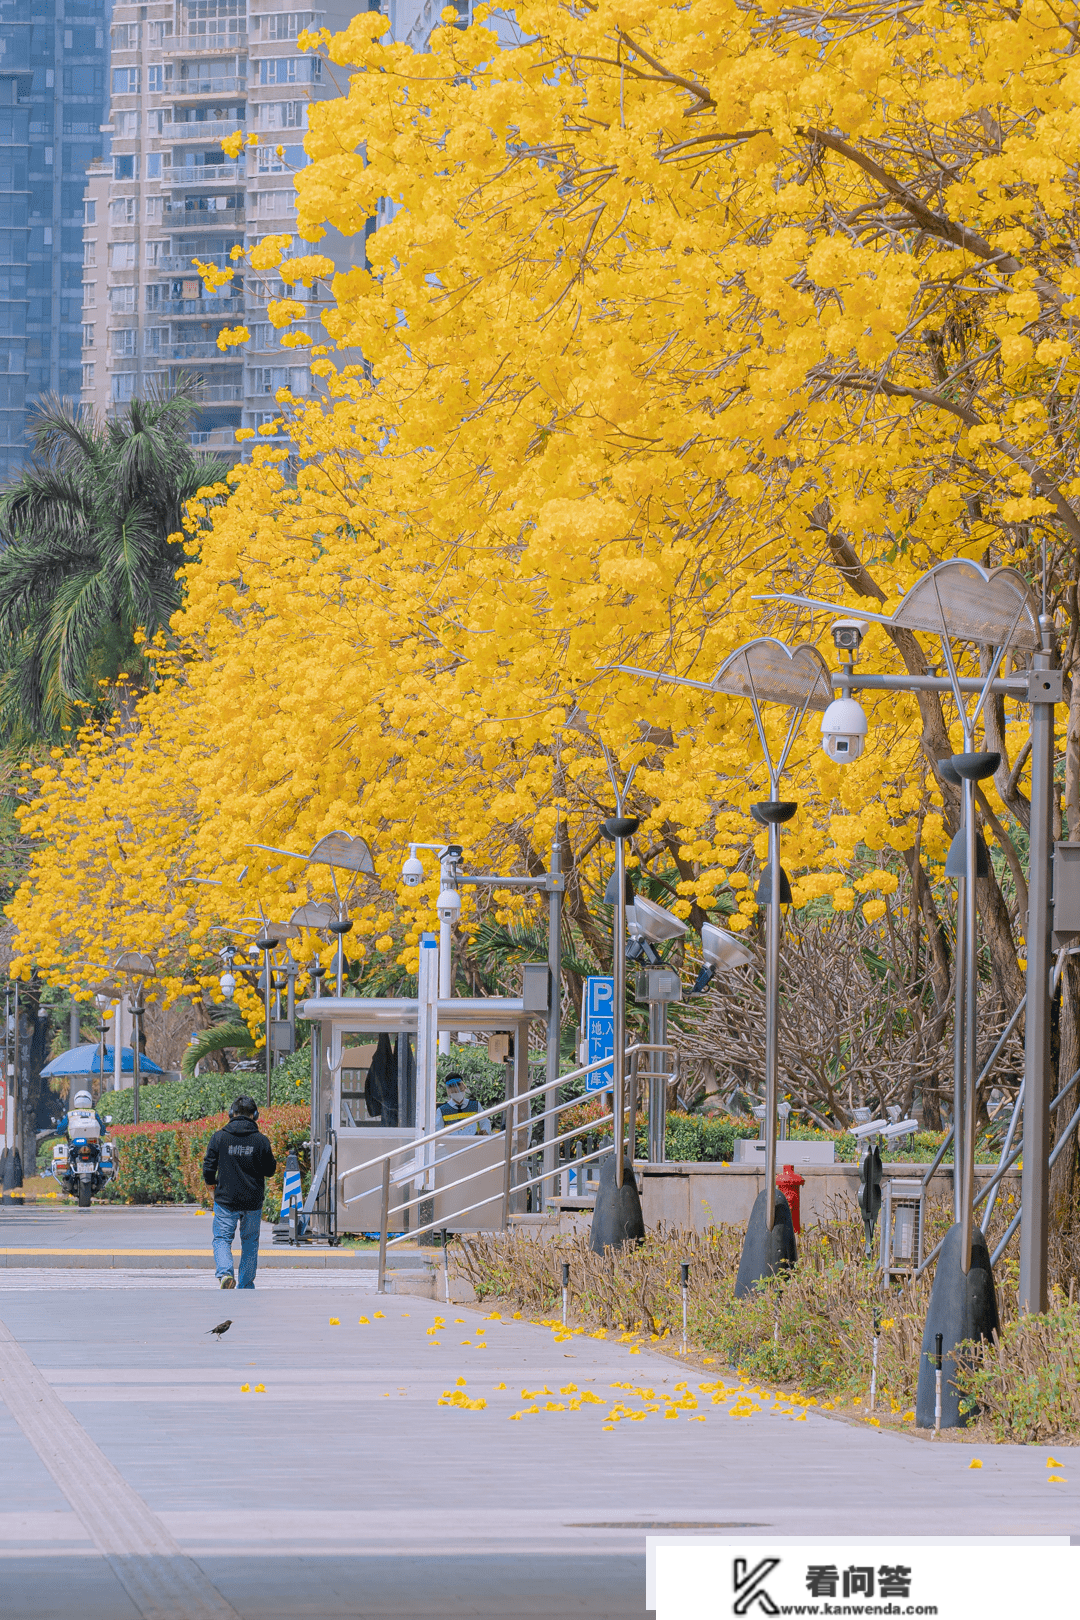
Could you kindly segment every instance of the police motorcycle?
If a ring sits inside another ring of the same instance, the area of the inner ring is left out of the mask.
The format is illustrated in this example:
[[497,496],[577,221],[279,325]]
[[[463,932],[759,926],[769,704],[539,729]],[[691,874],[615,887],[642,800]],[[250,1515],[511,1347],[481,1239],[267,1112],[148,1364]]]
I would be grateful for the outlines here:
[[80,1208],[89,1208],[93,1194],[99,1192],[116,1173],[115,1144],[104,1139],[103,1126],[111,1123],[111,1116],[105,1116],[104,1122],[94,1109],[91,1093],[85,1090],[76,1092],[71,1109],[58,1123],[58,1128],[66,1133],[68,1140],[53,1145],[52,1174],[67,1195],[77,1195]]

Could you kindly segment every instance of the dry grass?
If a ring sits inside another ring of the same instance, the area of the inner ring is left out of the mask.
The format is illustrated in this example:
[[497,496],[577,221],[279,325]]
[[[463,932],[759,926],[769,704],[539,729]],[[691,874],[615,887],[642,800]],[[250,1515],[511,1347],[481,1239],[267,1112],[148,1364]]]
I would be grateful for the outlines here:
[[[884,1289],[880,1272],[863,1258],[861,1225],[839,1213],[802,1233],[797,1268],[762,1285],[750,1299],[734,1300],[734,1289],[743,1229],[724,1225],[699,1234],[665,1228],[650,1232],[639,1247],[601,1257],[592,1254],[583,1235],[545,1241],[513,1232],[462,1239],[457,1266],[482,1299],[507,1301],[527,1315],[549,1319],[561,1310],[561,1263],[570,1264],[570,1322],[579,1326],[641,1332],[655,1336],[660,1346],[682,1340],[681,1262],[689,1261],[688,1335],[695,1352],[714,1356],[751,1378],[797,1388],[829,1408],[867,1408],[875,1318],[879,1324],[876,1421],[899,1422],[914,1408],[923,1328],[932,1287],[932,1271]],[[961,1387],[978,1402],[979,1418],[973,1433],[984,1439],[1031,1441],[1080,1436],[1080,1377],[1076,1348],[1080,1340],[1080,1312],[1055,1285],[1052,1311],[1042,1318],[1017,1317],[1017,1266],[1006,1258],[995,1272],[1003,1327],[1000,1341],[972,1355]],[[928,1224],[931,1245],[947,1230],[952,1214],[943,1202],[932,1207]]]

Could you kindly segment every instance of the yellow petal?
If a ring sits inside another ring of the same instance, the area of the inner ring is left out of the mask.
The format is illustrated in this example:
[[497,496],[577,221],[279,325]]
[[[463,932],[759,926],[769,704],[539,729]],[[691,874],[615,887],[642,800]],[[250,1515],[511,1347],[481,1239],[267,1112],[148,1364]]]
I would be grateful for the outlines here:
[[340,1320],[333,1317],[329,1319],[329,1325],[340,1325]]
[[981,1469],[983,1465],[980,1459],[972,1459],[969,1465],[969,1469]]

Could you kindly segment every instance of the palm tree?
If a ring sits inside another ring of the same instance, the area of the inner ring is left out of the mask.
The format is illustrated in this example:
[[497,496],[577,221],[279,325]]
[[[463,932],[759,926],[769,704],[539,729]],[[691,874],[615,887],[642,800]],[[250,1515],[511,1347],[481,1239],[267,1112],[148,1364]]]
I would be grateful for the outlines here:
[[188,427],[197,402],[194,393],[179,391],[167,397],[132,401],[125,414],[102,425],[61,401],[51,400],[30,423],[33,461],[0,496],[0,734],[8,742],[57,741],[93,713],[101,713],[122,675],[137,688],[146,681],[147,666],[134,637],[137,630],[152,638],[180,604],[180,590],[176,574],[185,557],[178,539],[185,504],[200,488],[223,482],[229,463],[192,452]]

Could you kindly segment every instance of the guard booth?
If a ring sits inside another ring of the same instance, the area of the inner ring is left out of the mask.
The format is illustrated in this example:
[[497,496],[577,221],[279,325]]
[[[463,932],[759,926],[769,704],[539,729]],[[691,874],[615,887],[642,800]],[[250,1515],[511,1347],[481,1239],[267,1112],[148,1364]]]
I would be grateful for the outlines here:
[[[508,1033],[512,1038],[512,1057],[504,1063],[508,1102],[528,1092],[528,1038],[530,1021],[547,1018],[548,973],[546,964],[526,964],[523,997],[436,1000],[320,997],[307,999],[297,1013],[312,1024],[312,1189],[308,1197],[316,1237],[378,1231],[382,1196],[382,1164],[347,1176],[347,1203],[340,1195],[342,1175],[433,1132],[436,1126],[435,1060],[438,1033]],[[459,1137],[427,1145],[427,1181],[433,1195],[411,1211],[403,1207],[412,1194],[415,1177],[408,1175],[405,1153],[391,1190],[390,1225],[398,1232],[443,1219],[454,1232],[483,1230],[498,1226],[505,1154],[503,1132],[493,1132],[490,1138]],[[486,1171],[471,1184],[469,1201],[481,1205],[462,1216],[455,1215],[453,1193],[441,1209],[440,1189],[456,1179],[454,1158],[463,1154],[467,1142],[470,1168]],[[520,1126],[527,1126],[528,1103],[522,1103]],[[490,1181],[491,1200],[482,1204]]]

